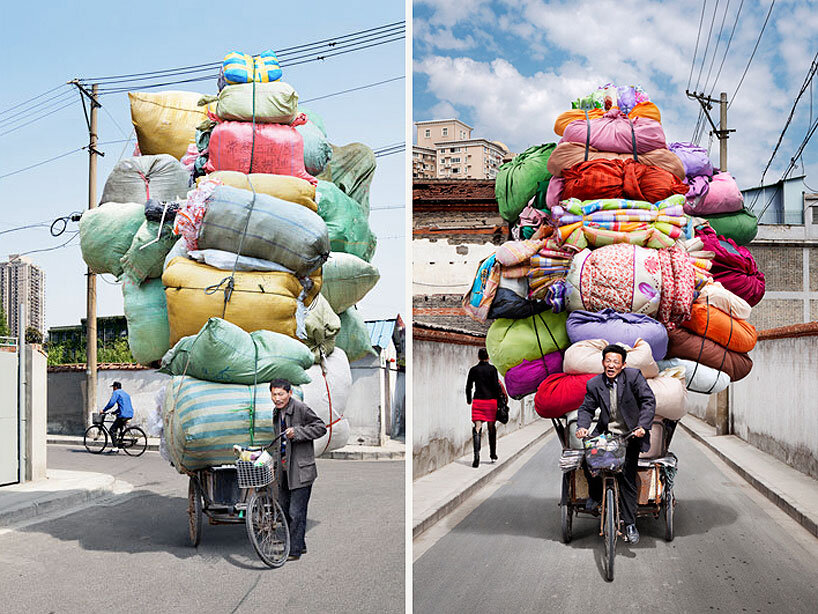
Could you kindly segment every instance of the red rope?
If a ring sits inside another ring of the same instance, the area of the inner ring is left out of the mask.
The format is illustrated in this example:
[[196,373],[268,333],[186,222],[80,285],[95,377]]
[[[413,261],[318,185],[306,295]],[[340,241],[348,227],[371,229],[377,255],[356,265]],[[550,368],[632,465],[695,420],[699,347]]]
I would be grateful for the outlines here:
[[149,183],[150,181],[148,177],[140,171],[137,171],[138,173],[145,183],[146,193],[146,200],[150,200]]
[[332,417],[333,412],[331,394],[323,364],[322,366],[322,375],[324,379],[326,388],[329,408],[329,417],[330,423],[326,425],[329,430],[329,435],[324,449],[319,456],[323,455],[328,449],[332,439],[333,429],[333,425],[341,420],[342,416],[333,422]]

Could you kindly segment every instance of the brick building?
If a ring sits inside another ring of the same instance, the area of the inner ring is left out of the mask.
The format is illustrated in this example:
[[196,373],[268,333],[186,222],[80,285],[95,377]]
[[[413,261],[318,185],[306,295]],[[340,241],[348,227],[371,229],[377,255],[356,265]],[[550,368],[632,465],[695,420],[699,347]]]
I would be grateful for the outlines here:
[[416,143],[413,147],[413,177],[426,179],[433,178],[468,179],[492,179],[496,176],[498,167],[513,156],[504,144],[480,138],[471,138],[472,127],[457,119],[444,119],[415,122],[417,132]]

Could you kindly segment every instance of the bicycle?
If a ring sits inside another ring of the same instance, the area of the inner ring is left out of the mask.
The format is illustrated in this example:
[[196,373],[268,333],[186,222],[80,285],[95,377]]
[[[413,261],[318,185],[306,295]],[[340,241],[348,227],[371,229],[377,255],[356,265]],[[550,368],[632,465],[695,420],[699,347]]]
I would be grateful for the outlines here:
[[100,454],[110,445],[118,445],[127,455],[137,457],[142,455],[147,448],[147,436],[141,428],[136,426],[126,426],[120,430],[118,441],[114,442],[111,433],[105,425],[105,413],[92,413],[92,425],[86,429],[83,439],[84,446],[89,453]]

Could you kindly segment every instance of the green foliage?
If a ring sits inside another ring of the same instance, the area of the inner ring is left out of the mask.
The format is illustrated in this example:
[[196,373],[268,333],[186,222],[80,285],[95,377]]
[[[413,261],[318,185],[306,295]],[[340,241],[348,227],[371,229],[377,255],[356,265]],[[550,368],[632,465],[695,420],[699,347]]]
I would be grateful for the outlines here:
[[[86,349],[84,345],[70,344],[50,344],[48,348],[48,365],[74,364],[86,362]],[[98,363],[136,363],[131,353],[127,339],[119,339],[105,346],[99,343],[97,351],[97,359]]]
[[0,337],[5,336],[7,337],[11,335],[9,327],[8,327],[6,315],[3,307],[0,304]]
[[43,341],[43,336],[41,332],[37,329],[30,326],[26,328],[25,339],[26,343],[35,344],[41,344]]

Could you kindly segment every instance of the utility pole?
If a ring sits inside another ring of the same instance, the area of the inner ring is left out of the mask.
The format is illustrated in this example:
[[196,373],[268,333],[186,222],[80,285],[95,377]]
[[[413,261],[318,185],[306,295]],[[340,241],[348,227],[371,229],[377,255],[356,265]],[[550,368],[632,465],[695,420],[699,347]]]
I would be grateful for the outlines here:
[[[720,150],[719,169],[723,172],[727,171],[727,141],[730,132],[736,132],[727,128],[727,112],[728,104],[726,92],[721,92],[719,99],[717,100],[703,94],[686,90],[687,97],[698,101],[712,128],[711,132],[719,138]],[[715,423],[716,435],[726,435],[730,433],[729,405],[729,397],[730,387],[715,395],[716,406],[715,411]],[[717,128],[709,113],[715,103],[719,103],[719,128]]]
[[[96,274],[89,269],[87,271],[87,304],[86,327],[86,390],[83,420],[86,426],[91,425],[91,413],[96,410],[97,385],[97,325],[96,302]],[[97,155],[105,156],[96,147],[98,139],[97,128],[97,120],[98,110],[101,106],[98,101],[98,85],[93,83],[91,93],[76,79],[68,83],[75,85],[79,90],[89,134],[89,142],[88,209],[96,208],[97,160]],[[86,105],[86,97],[89,101],[90,115]]]

